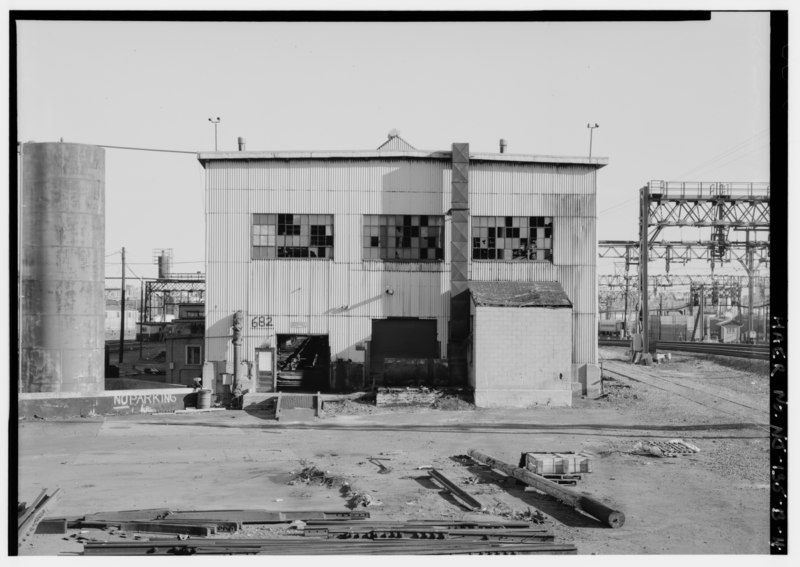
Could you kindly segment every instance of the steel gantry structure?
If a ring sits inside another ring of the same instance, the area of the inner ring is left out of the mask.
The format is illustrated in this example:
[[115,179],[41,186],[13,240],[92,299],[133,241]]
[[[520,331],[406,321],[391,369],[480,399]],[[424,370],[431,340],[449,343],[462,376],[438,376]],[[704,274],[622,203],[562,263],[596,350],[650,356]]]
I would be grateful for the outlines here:
[[[677,262],[684,264],[692,260],[704,260],[711,263],[712,273],[715,265],[738,260],[747,272],[749,293],[750,317],[749,330],[752,331],[752,312],[753,280],[758,266],[769,263],[770,189],[769,183],[671,182],[653,181],[640,189],[639,241],[600,241],[600,258],[625,258],[626,311],[627,307],[627,287],[630,283],[628,272],[631,265],[638,265],[638,285],[640,296],[640,320],[643,352],[650,351],[648,315],[648,262],[653,259],[665,259],[667,274],[671,263]],[[664,231],[676,227],[691,227],[709,230],[706,238],[694,241],[659,239]],[[745,240],[731,238],[731,231],[744,233]]]
[[165,316],[168,307],[184,303],[203,303],[205,294],[205,274],[199,273],[195,274],[171,274],[166,278],[146,281],[146,287],[144,301],[144,311],[147,322],[152,322],[154,318],[154,309],[162,309]]

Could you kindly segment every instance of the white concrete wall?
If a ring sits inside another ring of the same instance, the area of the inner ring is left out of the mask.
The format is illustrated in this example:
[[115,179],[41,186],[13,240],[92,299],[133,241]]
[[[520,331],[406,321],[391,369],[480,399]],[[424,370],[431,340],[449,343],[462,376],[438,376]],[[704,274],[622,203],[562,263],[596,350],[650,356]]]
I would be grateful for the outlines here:
[[570,406],[572,395],[572,310],[567,308],[501,307],[478,306],[473,308],[473,344],[470,380],[475,390],[475,402],[478,407],[531,407],[537,405]]

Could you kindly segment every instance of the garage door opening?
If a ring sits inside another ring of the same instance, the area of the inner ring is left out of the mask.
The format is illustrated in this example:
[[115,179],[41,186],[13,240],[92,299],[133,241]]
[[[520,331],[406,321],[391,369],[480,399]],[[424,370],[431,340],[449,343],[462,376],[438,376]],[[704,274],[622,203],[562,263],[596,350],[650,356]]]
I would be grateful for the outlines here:
[[434,361],[439,358],[440,347],[437,337],[437,320],[412,318],[390,318],[372,320],[372,334],[370,358],[370,375],[375,385],[388,386],[431,385],[434,379]]
[[277,337],[278,348],[277,353],[277,391],[308,392],[329,391],[330,351],[328,335],[279,335]]

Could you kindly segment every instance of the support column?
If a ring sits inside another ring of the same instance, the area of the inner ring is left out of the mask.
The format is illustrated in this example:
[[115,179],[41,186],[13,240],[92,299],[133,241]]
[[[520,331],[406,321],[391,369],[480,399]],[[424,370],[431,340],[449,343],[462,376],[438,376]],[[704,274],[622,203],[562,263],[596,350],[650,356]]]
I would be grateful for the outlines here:
[[649,332],[648,289],[648,270],[649,242],[648,235],[649,213],[649,185],[645,185],[640,191],[640,243],[639,276],[641,299],[641,306],[642,312],[641,316],[642,326],[642,345],[643,353],[650,353]]
[[469,172],[469,143],[453,143],[452,148],[451,240],[451,285],[448,355],[448,362],[451,380],[455,383],[466,384],[468,376],[467,367],[468,339],[470,331],[470,310],[468,285],[469,273],[469,186],[468,182]]

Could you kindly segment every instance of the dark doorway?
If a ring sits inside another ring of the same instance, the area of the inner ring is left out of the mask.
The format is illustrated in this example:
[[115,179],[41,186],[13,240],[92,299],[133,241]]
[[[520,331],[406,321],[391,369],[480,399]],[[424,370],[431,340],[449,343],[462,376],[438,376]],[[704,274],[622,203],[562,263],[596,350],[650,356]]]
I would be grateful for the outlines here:
[[330,350],[328,335],[279,335],[277,337],[278,346],[277,351],[277,391],[309,391],[313,392],[329,390]]
[[[388,373],[393,369],[401,375],[410,374],[406,378],[417,381],[421,378],[426,381],[430,378],[432,361],[439,357],[439,344],[437,340],[437,329],[436,320],[411,318],[390,318],[372,321],[372,337],[370,355],[370,375],[380,384],[387,384]],[[421,371],[425,376],[419,377]],[[401,380],[404,376],[398,376]]]

